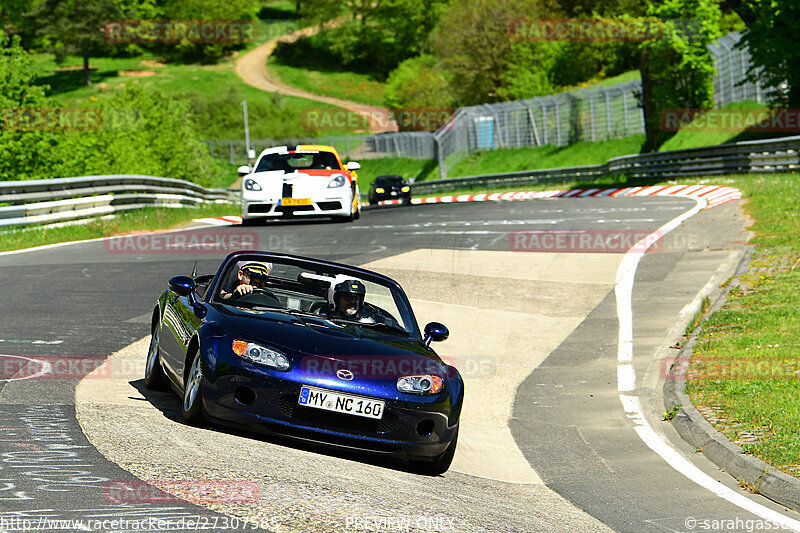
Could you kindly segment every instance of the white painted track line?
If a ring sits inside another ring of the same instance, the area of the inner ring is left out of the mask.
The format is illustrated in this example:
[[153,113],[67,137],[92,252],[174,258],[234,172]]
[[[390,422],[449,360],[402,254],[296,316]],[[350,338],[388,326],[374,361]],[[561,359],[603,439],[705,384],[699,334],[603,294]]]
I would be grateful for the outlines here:
[[696,197],[696,206],[675,218],[639,242],[625,256],[618,267],[615,291],[619,324],[618,353],[618,390],[621,403],[629,419],[633,420],[635,432],[647,446],[661,457],[673,468],[695,483],[729,502],[766,520],[791,530],[800,531],[800,522],[762,505],[720,483],[699,469],[659,436],[648,423],[643,413],[638,397],[627,393],[636,389],[636,377],[632,362],[633,348],[633,329],[632,292],[636,269],[641,258],[651,245],[685,221],[707,207],[707,201],[702,197]]

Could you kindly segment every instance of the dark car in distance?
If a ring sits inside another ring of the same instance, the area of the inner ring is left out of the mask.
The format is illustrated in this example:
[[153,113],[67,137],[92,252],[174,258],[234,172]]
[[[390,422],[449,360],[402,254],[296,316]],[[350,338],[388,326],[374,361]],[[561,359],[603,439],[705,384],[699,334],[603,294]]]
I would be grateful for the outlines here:
[[152,337],[146,360],[145,385],[153,389],[169,387],[181,397],[182,417],[189,423],[208,420],[248,430],[264,432],[328,446],[407,459],[415,470],[434,475],[447,471],[455,453],[465,385],[458,371],[443,361],[429,346],[431,341],[444,341],[449,335],[447,327],[432,321],[421,332],[404,291],[397,282],[376,272],[332,262],[279,253],[257,252],[234,252],[223,261],[215,275],[174,276],[156,302],[152,317]]
[[399,175],[381,175],[374,180],[370,188],[368,195],[369,203],[374,205],[381,201],[388,200],[398,200],[405,205],[410,204],[411,200],[411,193],[410,184]]

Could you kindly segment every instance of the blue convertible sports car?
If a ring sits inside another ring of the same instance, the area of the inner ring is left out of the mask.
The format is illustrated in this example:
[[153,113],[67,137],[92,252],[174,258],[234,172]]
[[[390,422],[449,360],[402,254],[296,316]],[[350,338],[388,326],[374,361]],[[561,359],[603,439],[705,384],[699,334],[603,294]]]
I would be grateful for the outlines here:
[[420,331],[406,295],[396,281],[372,271],[330,262],[277,253],[239,252],[228,255],[215,275],[174,277],[158,300],[152,317],[152,337],[146,363],[145,385],[152,390],[169,386],[182,397],[182,412],[186,422],[195,423],[205,419],[239,427],[347,449],[407,458],[416,470],[434,475],[448,470],[456,448],[464,386],[458,370],[444,363],[428,344],[448,338],[447,328],[433,321]]

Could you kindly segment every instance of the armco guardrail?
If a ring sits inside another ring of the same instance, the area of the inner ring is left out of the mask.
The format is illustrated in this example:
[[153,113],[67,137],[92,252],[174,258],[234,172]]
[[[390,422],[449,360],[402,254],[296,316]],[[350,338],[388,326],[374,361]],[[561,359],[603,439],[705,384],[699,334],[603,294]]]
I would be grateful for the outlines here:
[[785,172],[800,171],[800,136],[758,141],[746,141],[709,147],[616,157],[608,160],[605,164],[552,169],[524,171],[421,182],[412,185],[412,194],[419,195],[476,187],[522,186],[544,183],[556,183],[577,180],[583,181],[610,175],[625,176],[636,178],[674,178],[688,176],[742,173]]
[[158,206],[167,207],[196,206],[206,203],[234,203],[238,192],[224,189],[208,189],[193,183],[181,180],[141,175],[106,175],[68,178],[0,182],[0,227],[21,226],[33,224],[64,222],[110,214],[127,210]]

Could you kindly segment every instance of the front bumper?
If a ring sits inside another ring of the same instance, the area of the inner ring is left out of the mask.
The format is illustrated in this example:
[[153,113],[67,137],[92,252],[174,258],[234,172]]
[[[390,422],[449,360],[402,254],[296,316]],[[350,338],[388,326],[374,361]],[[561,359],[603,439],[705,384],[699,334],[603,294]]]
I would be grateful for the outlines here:
[[349,216],[351,207],[348,199],[331,199],[330,200],[312,201],[309,205],[295,206],[280,206],[278,200],[265,200],[243,201],[242,206],[242,218],[256,218],[263,217],[272,218],[296,216]]
[[380,193],[372,192],[371,197],[375,204],[376,203],[387,200],[399,200],[408,202],[411,198],[411,192],[406,192],[396,191],[394,192],[388,192]]
[[[214,383],[204,383],[204,403],[207,415],[218,422],[338,448],[412,459],[432,459],[444,453],[457,431],[458,420],[451,420],[448,410],[438,410],[442,403],[426,404],[386,399],[384,415],[379,420],[321,410],[298,405],[298,397],[302,384],[291,380],[249,373],[219,377]],[[307,383],[312,386],[321,386],[316,383]]]

